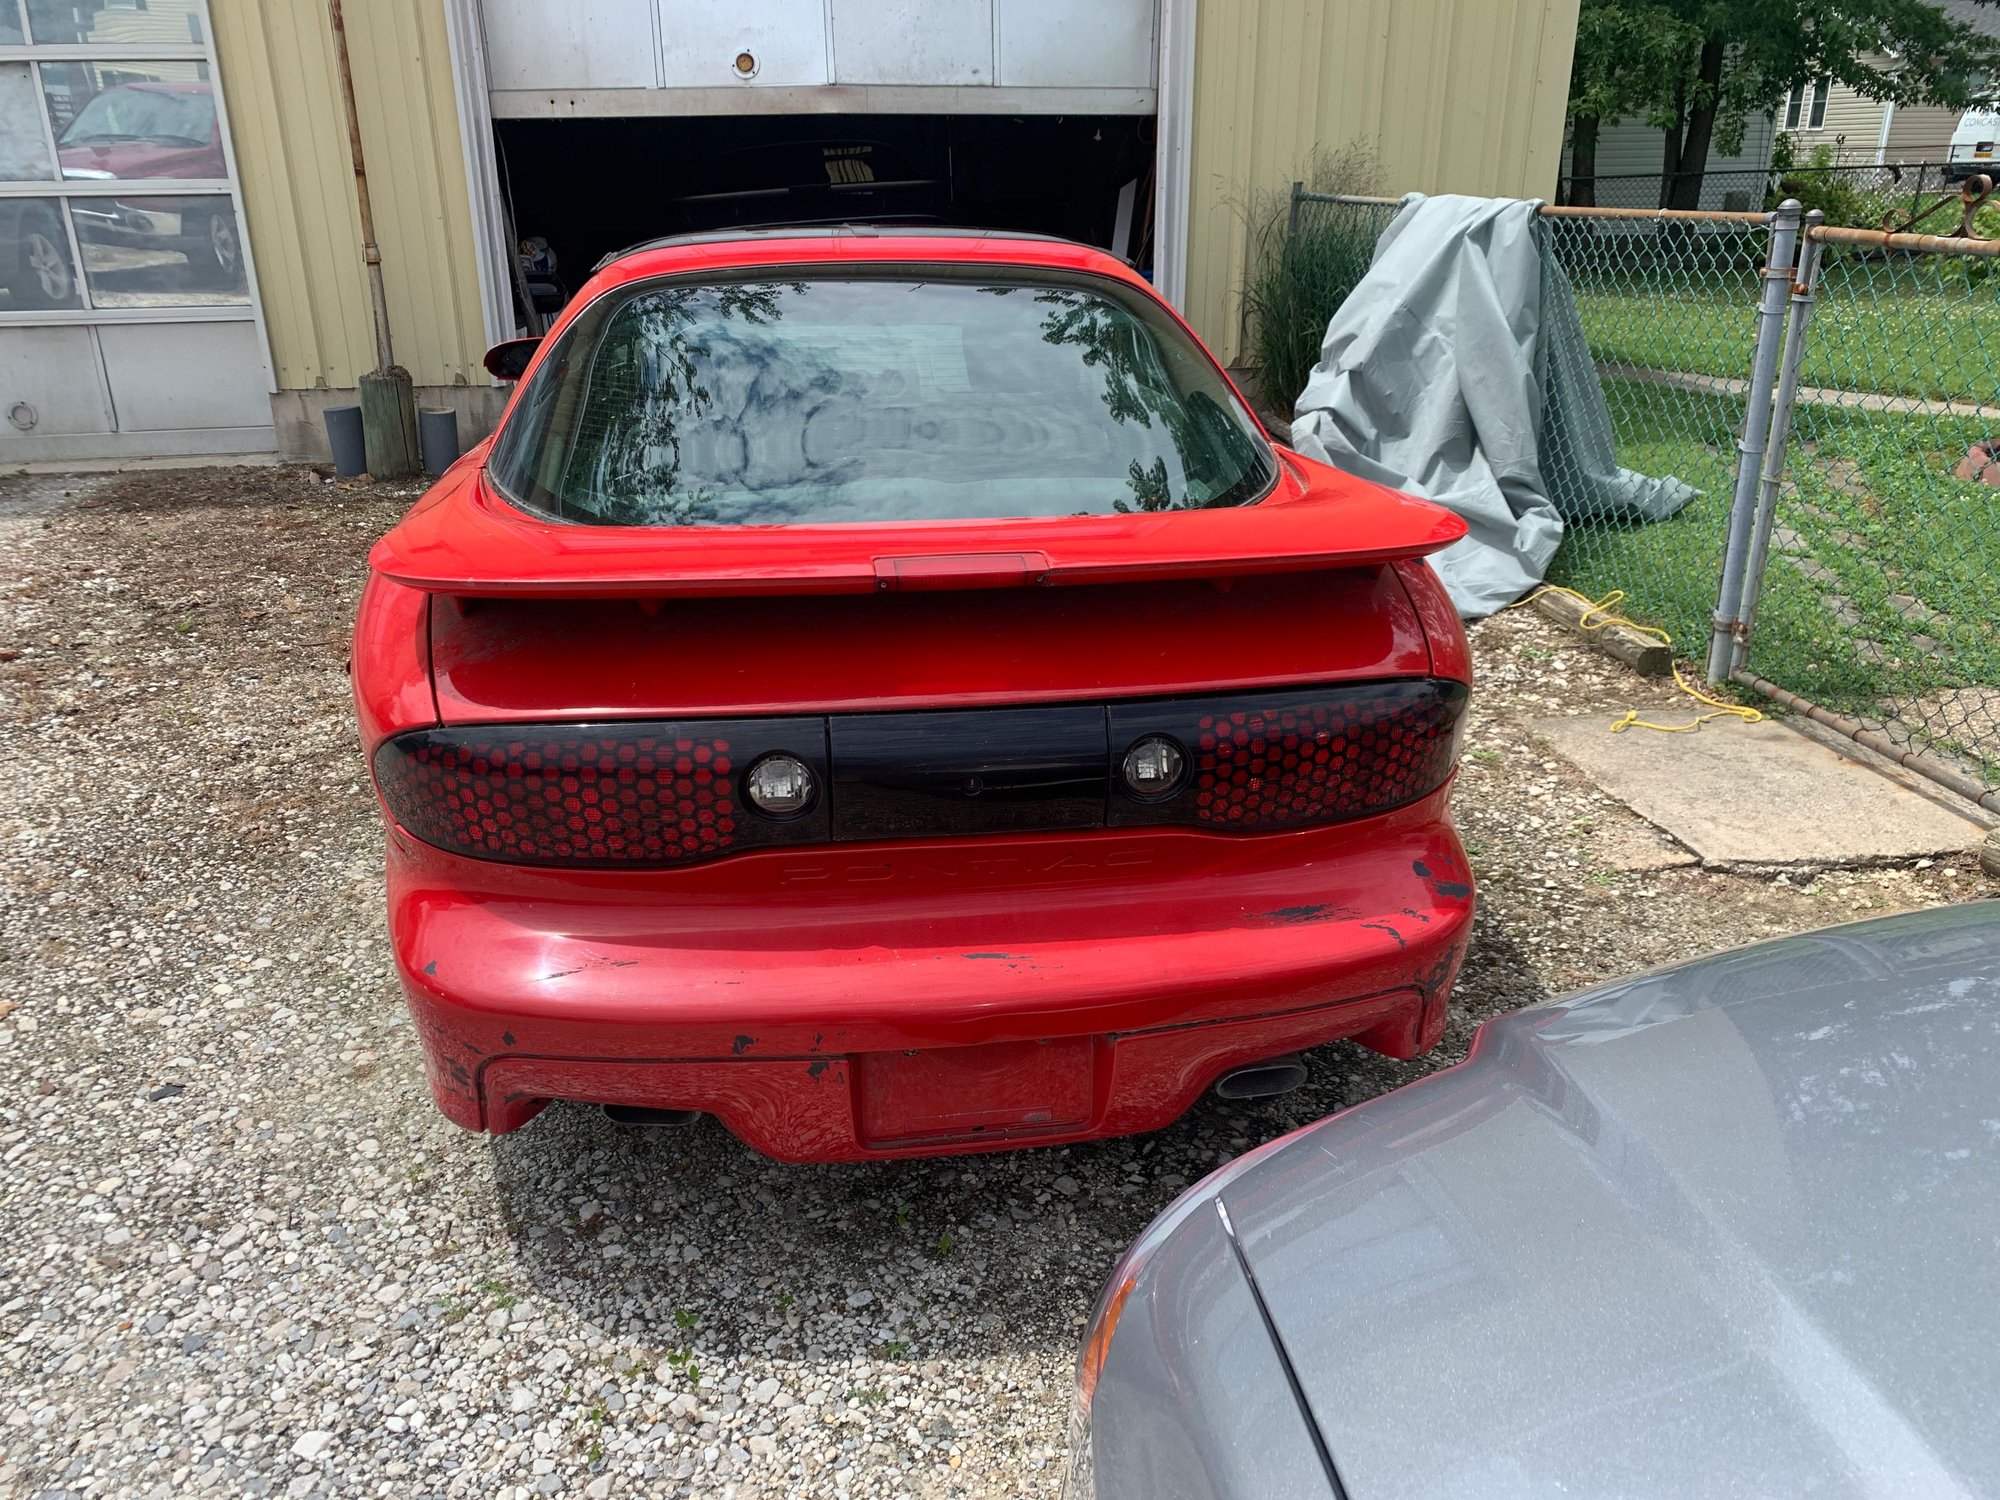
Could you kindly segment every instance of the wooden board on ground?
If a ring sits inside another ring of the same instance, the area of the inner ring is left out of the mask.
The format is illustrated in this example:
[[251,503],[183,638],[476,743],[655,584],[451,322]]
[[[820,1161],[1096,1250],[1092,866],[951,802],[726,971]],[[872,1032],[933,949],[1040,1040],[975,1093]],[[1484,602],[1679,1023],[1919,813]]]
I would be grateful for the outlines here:
[[1645,633],[1622,624],[1599,624],[1589,605],[1566,593],[1547,592],[1534,598],[1534,605],[1541,613],[1575,631],[1610,655],[1644,675],[1665,677],[1672,672],[1672,648]]

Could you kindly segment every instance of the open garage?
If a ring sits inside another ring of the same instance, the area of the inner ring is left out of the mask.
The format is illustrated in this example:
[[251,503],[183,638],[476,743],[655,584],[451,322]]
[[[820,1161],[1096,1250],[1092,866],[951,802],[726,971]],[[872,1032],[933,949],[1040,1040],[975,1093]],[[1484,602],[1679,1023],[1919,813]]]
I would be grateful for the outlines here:
[[803,0],[758,8],[754,16],[701,0],[595,0],[558,19],[524,0],[489,0],[481,7],[483,87],[493,130],[489,181],[474,183],[506,241],[523,247],[522,268],[503,267],[515,316],[530,327],[560,304],[603,255],[657,235],[751,225],[870,222],[943,223],[1046,232],[1098,244],[1150,270],[1156,213],[1158,7],[1154,0],[1110,0],[1084,8],[1043,0],[913,0]]

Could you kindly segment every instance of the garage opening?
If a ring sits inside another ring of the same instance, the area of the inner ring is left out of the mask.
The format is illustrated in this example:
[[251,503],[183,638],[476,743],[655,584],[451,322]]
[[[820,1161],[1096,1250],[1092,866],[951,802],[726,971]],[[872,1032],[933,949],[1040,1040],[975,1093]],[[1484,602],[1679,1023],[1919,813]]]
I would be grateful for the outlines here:
[[662,235],[758,225],[826,223],[931,223],[1047,233],[1103,247],[1151,274],[1156,122],[1152,115],[844,115],[498,119],[495,130],[502,200],[524,254],[515,307],[525,327],[537,324],[522,312],[523,291],[542,319],[558,309],[604,255]]

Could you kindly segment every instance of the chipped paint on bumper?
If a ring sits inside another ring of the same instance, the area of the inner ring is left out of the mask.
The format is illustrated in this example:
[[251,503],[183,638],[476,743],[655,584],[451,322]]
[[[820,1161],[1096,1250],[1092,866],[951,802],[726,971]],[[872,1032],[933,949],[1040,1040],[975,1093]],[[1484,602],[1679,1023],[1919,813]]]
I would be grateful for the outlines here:
[[1446,790],[1382,817],[1306,832],[1237,838],[1172,831],[975,840],[745,856],[703,870],[549,880],[545,874],[447,856],[391,830],[390,917],[398,964],[441,1108],[469,1130],[512,1131],[553,1098],[709,1112],[752,1147],[782,1160],[849,1160],[1052,1144],[1162,1128],[1226,1070],[1345,1037],[1402,1058],[1437,1043],[1474,903],[1463,853],[1445,815]]

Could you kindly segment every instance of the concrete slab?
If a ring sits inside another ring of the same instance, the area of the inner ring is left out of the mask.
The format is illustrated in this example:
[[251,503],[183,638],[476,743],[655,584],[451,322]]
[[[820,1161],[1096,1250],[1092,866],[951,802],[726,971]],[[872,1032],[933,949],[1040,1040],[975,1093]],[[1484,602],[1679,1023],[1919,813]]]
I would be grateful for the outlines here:
[[0,475],[60,476],[109,474],[217,467],[276,467],[283,461],[276,452],[262,451],[246,453],[167,455],[94,459],[38,460],[8,464],[0,461]]
[[[2000,826],[2000,814],[1966,801],[1938,783],[1855,741],[1832,728],[1800,715],[1788,715],[1783,722],[1796,732],[1849,758],[1857,760],[1887,779],[1952,812],[1978,823],[1990,831]],[[1979,768],[1963,763],[1956,763],[1959,769],[1976,779]],[[1949,765],[1954,764],[1933,741],[1932,752]]]
[[1634,816],[1602,829],[1592,836],[1592,853],[1605,867],[1629,873],[1644,873],[1699,864],[1698,856],[1673,841],[1652,824]]
[[1705,863],[1769,865],[1862,863],[1963,851],[1982,842],[1982,826],[1874,772],[1862,762],[1797,733],[1779,721],[1718,720],[1685,735],[1636,730],[1613,734],[1602,712],[1534,721],[1532,730],[1607,792],[1698,854]]

